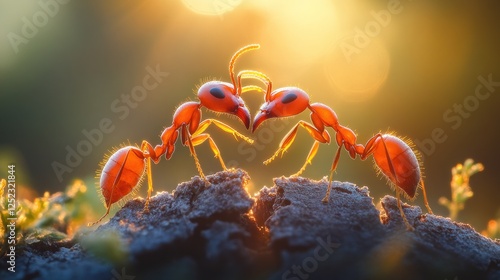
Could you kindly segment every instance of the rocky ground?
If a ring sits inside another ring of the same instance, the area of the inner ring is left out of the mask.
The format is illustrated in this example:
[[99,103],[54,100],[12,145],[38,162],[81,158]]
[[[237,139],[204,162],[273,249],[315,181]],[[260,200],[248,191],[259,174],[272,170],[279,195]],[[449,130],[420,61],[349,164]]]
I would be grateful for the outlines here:
[[[327,180],[315,181],[304,178],[277,178],[273,187],[263,189],[253,197],[245,189],[249,176],[242,170],[231,170],[217,173],[207,177],[211,184],[208,188],[198,176],[177,186],[173,193],[162,192],[151,198],[149,213],[143,213],[144,199],[131,200],[107,223],[65,242],[39,244],[20,248],[15,273],[6,272],[2,265],[1,279],[219,279],[484,279],[500,279],[500,241],[485,238],[468,225],[454,222],[447,218],[423,213],[420,208],[404,204],[404,211],[415,231],[406,231],[394,197],[386,196],[381,200],[382,211],[377,210],[367,188],[361,188],[349,183],[334,182],[330,204],[320,203],[327,186]],[[88,244],[93,242],[103,250],[104,255]],[[121,248],[115,255],[109,248]],[[117,245],[107,248],[108,242]]]

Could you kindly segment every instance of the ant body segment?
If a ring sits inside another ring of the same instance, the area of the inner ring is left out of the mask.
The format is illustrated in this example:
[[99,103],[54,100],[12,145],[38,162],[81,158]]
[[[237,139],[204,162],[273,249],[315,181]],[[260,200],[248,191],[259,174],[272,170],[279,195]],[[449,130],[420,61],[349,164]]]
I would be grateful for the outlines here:
[[204,132],[212,123],[224,131],[251,144],[253,141],[221,121],[214,119],[201,120],[202,115],[201,108],[204,107],[215,112],[231,114],[237,116],[243,123],[248,130],[250,126],[250,113],[240,95],[245,92],[254,90],[263,92],[263,89],[258,86],[251,85],[243,87],[241,82],[242,78],[253,78],[262,81],[268,85],[269,92],[271,83],[263,73],[251,70],[241,70],[235,79],[234,66],[238,57],[245,52],[259,48],[259,44],[254,44],[243,47],[232,56],[229,65],[229,71],[231,83],[220,81],[209,81],[200,86],[197,93],[198,101],[189,101],[182,104],[174,111],[172,125],[164,129],[160,136],[162,143],[154,147],[144,139],[140,147],[127,146],[120,149],[111,155],[103,167],[100,176],[100,186],[107,211],[100,219],[89,225],[93,225],[99,222],[108,215],[112,204],[118,201],[135,189],[146,172],[148,183],[148,192],[144,209],[147,213],[152,189],[151,160],[157,164],[163,154],[168,161],[174,152],[177,139],[180,133],[182,145],[189,147],[190,152],[194,159],[198,172],[208,186],[209,184],[203,172],[194,148],[208,140],[211,149],[220,162],[223,169],[227,169],[217,146],[209,134]]
[[310,103],[308,94],[300,88],[292,87],[284,87],[266,93],[265,100],[254,120],[252,128],[253,133],[266,119],[294,116],[307,109],[311,111],[311,123],[301,120],[288,132],[282,140],[277,151],[268,160],[264,161],[266,165],[289,149],[295,138],[299,127],[304,128],[311,137],[315,140],[303,165],[299,171],[291,176],[299,176],[312,161],[318,150],[320,142],[330,144],[331,138],[326,128],[330,127],[336,132],[335,139],[338,145],[330,171],[329,182],[326,194],[321,202],[328,203],[331,191],[333,175],[338,164],[342,147],[346,149],[353,160],[359,155],[363,161],[372,154],[375,164],[379,170],[392,184],[395,188],[399,210],[406,226],[409,231],[413,229],[407,220],[402,209],[400,198],[401,190],[407,199],[414,199],[418,185],[422,188],[425,204],[429,213],[433,213],[427,201],[425,187],[423,181],[418,158],[415,153],[406,142],[391,134],[377,134],[368,140],[365,146],[356,143],[356,135],[352,130],[339,124],[336,113],[327,105],[320,103]]

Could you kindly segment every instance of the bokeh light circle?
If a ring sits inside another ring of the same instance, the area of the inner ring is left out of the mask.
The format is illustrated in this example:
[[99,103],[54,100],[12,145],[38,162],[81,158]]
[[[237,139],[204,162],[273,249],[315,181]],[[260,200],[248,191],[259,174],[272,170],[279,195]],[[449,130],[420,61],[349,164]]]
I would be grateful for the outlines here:
[[374,37],[368,45],[361,47],[355,44],[351,37],[344,37],[332,45],[331,51],[325,61],[324,70],[328,80],[336,95],[343,100],[351,102],[362,102],[373,98],[379,91],[381,87],[387,79],[391,63],[389,54],[385,46]]

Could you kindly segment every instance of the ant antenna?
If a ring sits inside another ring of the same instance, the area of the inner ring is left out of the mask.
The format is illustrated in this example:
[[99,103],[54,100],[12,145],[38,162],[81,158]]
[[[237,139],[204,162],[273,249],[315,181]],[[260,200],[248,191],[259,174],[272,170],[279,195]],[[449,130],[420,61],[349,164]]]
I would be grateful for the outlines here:
[[234,65],[238,57],[244,53],[251,50],[259,49],[261,45],[257,44],[250,44],[238,50],[232,57],[229,64],[229,72],[231,80],[235,89],[237,88],[234,71]]

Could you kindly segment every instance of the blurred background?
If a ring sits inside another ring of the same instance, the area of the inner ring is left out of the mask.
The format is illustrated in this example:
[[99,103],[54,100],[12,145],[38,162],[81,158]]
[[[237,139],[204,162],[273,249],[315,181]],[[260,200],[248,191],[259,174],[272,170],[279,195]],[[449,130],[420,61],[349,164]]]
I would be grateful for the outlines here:
[[[470,180],[474,194],[457,220],[472,224],[480,232],[500,209],[499,147],[500,41],[497,18],[500,6],[498,1],[344,1],[191,0],[151,1],[112,0],[108,1],[1,1],[0,7],[0,177],[6,177],[8,163],[16,165],[18,194],[26,197],[64,190],[74,179],[81,178],[91,187],[96,183],[95,174],[104,155],[124,143],[140,144],[143,138],[156,146],[162,129],[171,124],[173,111],[183,102],[196,99],[196,86],[209,79],[229,81],[228,68],[229,59],[235,51],[247,44],[260,43],[261,49],[244,54],[236,65],[236,70],[251,69],[262,71],[272,78],[275,87],[297,86],[309,92],[312,101],[325,103],[336,111],[341,124],[353,129],[363,145],[374,133],[393,131],[414,141],[423,155],[427,190],[434,213],[447,216],[449,211],[437,203],[440,196],[450,197],[451,167],[467,158],[483,163],[486,169]],[[203,110],[203,117],[220,119],[256,141],[252,147],[213,127],[208,130],[218,145],[227,165],[246,169],[251,176],[250,193],[256,192],[263,186],[273,186],[272,178],[295,173],[302,165],[313,141],[304,130],[299,130],[296,142],[283,158],[265,166],[261,163],[275,152],[281,139],[298,120],[310,120],[308,112],[292,118],[266,122],[253,135],[235,118]],[[171,161],[163,159],[152,167],[155,191],[170,191],[178,184],[198,174],[189,150],[178,143]],[[377,177],[371,160],[351,160],[344,150],[334,179],[368,187],[375,203],[386,194],[394,195],[384,180]],[[318,180],[327,175],[337,146],[321,145],[318,154],[303,176]],[[211,174],[222,169],[205,143],[197,148],[205,174]],[[243,96],[253,115],[264,99],[260,93],[248,93]],[[413,204],[424,206],[420,195]],[[104,213],[104,207],[99,205],[95,212]],[[149,78],[148,90],[142,83]]]

